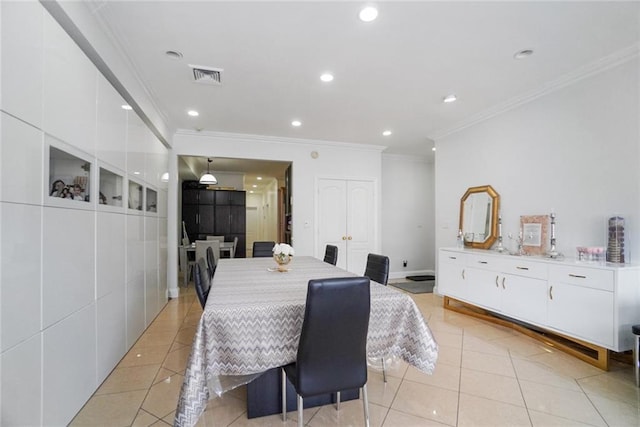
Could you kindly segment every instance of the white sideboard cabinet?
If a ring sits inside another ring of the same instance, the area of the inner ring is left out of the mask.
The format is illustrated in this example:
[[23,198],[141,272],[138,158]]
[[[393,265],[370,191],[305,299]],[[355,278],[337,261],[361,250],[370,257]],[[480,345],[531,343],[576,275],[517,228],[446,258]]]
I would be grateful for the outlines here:
[[513,256],[485,250],[442,248],[439,252],[437,279],[437,292],[444,296],[445,308],[465,313],[510,326],[553,345],[603,369],[608,369],[609,351],[622,352],[633,348],[632,324],[640,324],[640,267],[635,265],[592,264],[530,256]]

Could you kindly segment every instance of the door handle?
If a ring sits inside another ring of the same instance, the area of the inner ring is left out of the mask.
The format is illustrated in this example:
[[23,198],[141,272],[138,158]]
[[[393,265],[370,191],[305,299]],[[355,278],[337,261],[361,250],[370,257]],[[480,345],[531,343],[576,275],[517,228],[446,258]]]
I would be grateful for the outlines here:
[[507,278],[503,277],[502,280],[502,288],[505,289],[506,289],[505,286],[505,279]]
[[496,274],[495,283],[496,287],[499,287],[498,280],[499,280],[499,276],[497,275]]
[[552,289],[553,291],[553,286],[550,286],[549,290],[549,294],[550,300],[553,300]]
[[461,273],[462,278],[463,280],[467,279],[465,277],[465,269],[463,269]]
[[348,240],[352,240],[352,236],[348,236]]
[[348,238],[346,236],[342,236],[342,240],[346,240]]

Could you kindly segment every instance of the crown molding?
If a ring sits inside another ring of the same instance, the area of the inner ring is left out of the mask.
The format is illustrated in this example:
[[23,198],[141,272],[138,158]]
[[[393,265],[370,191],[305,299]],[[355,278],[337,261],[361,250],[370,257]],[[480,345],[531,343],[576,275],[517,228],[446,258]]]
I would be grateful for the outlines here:
[[585,79],[621,65],[638,57],[640,52],[640,43],[636,43],[626,48],[622,49],[564,75],[534,90],[529,91],[519,96],[497,105],[472,116],[450,127],[436,131],[429,136],[430,139],[436,140],[452,134],[471,126],[487,120],[528,103],[536,99],[554,92]]
[[381,152],[388,148],[385,146],[335,141],[319,140],[296,138],[249,134],[232,133],[212,131],[199,131],[188,129],[178,129],[175,134],[174,138],[181,135],[186,136],[194,136],[206,138],[220,139],[226,141],[232,140],[238,142],[250,143],[257,142],[264,142],[277,144],[294,145],[300,145],[302,144],[317,147],[334,147],[358,150]]

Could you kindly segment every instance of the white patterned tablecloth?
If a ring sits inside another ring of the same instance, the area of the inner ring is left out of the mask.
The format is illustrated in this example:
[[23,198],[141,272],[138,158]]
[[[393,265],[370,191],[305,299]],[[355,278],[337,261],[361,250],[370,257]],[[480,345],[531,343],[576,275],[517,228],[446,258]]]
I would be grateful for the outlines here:
[[[196,332],[178,404],[174,426],[194,426],[205,408],[212,393],[219,394],[226,391],[225,380],[231,379],[233,384],[241,383],[243,376],[260,373],[295,361],[297,349],[304,313],[308,280],[355,275],[312,257],[295,257],[289,266],[289,272],[270,271],[276,266],[273,258],[220,259],[216,271],[207,303]],[[427,373],[432,373],[438,355],[438,347],[421,313],[409,295],[371,281],[371,307],[367,345],[368,357],[395,356]]]

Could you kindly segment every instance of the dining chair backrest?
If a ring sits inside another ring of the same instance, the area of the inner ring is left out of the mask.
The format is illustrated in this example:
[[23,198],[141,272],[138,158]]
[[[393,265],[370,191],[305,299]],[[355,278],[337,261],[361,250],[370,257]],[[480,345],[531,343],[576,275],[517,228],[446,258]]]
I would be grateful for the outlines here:
[[234,238],[232,252],[232,258],[235,258],[237,245],[238,243],[238,238],[236,235]]
[[389,258],[386,256],[375,254],[368,254],[366,268],[364,274],[367,277],[371,280],[386,286],[388,282],[389,272]]
[[326,262],[335,266],[337,264],[338,252],[338,247],[333,245],[326,245],[325,253],[324,258],[324,262]]
[[203,257],[208,263],[207,248],[211,247],[213,252],[215,265],[217,265],[218,260],[220,256],[220,245],[218,240],[197,240],[196,243],[195,259],[198,260]]
[[215,272],[216,266],[217,268],[217,263],[215,257],[213,248],[210,246],[206,248],[206,258],[208,266],[208,270],[209,278],[212,279]]
[[365,277],[348,277],[309,280],[304,318],[297,353],[295,387],[299,395],[303,397],[362,387],[367,381],[366,348],[370,309],[370,280]]
[[197,262],[195,267],[194,280],[196,292],[200,303],[204,310],[208,296],[210,289],[210,281],[209,274],[207,268],[207,261],[203,258],[199,258]]
[[207,235],[206,238],[206,240],[218,240],[221,244],[224,243],[225,239],[225,237],[223,234],[222,236],[218,235]]
[[275,245],[275,241],[254,241],[253,246],[252,257],[273,257],[273,249]]

